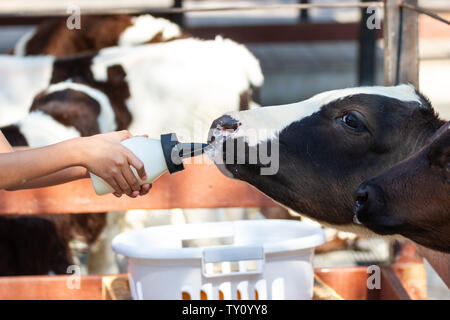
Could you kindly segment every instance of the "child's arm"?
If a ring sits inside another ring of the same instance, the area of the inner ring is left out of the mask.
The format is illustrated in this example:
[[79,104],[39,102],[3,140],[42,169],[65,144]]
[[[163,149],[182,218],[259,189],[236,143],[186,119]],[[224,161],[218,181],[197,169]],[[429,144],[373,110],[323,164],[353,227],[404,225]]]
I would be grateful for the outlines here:
[[[82,167],[70,167],[54,173],[41,177],[27,181],[19,186],[17,186],[6,188],[8,190],[16,190],[23,189],[36,188],[50,186],[64,183],[88,177],[88,172],[86,168]],[[5,153],[14,152],[13,147],[9,143],[4,136],[0,130],[0,154]],[[21,150],[29,150],[28,148]]]
[[[46,176],[45,176],[30,180],[19,186],[8,188],[5,190],[12,191],[26,189],[38,188],[51,186],[65,183],[85,178],[89,178],[89,173],[87,169],[83,167],[71,167]],[[135,197],[138,195],[144,195],[148,193],[151,188],[151,184],[145,184],[141,186],[139,193],[136,192],[130,196]],[[122,195],[114,193],[119,197]]]
[[76,166],[78,167],[70,167],[48,175],[30,180],[24,183],[17,186],[6,188],[6,190],[11,191],[23,189],[27,189],[38,188],[56,185],[66,183],[72,181],[81,179],[89,177],[87,168]]
[[122,131],[88,137],[73,139],[45,147],[13,152],[13,150],[2,134],[0,136],[0,156],[0,189],[25,187],[50,185],[73,180],[86,176],[86,171],[70,167],[80,166],[101,177],[114,188],[116,196],[124,193],[134,197],[142,191],[141,187],[131,170],[130,165],[134,166],[141,178],[145,179],[145,170],[141,161],[128,149],[121,145],[119,142],[132,136],[126,131]]

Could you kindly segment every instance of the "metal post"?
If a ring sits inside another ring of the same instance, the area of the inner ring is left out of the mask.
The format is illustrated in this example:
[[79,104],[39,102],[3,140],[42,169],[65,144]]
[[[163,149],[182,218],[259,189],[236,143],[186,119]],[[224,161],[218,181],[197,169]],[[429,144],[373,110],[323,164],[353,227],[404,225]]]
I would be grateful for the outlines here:
[[[375,56],[376,48],[376,29],[369,29],[367,23],[370,16],[367,12],[367,8],[361,8],[361,17],[359,37],[359,58],[358,81],[360,86],[369,86],[375,84],[375,72],[376,54]],[[368,0],[362,0],[362,2],[368,2]]]
[[[384,55],[385,85],[390,86],[402,83],[411,83],[418,89],[419,84],[418,73],[418,16],[416,12],[411,10],[400,9],[398,5],[398,0],[385,0],[383,29],[384,33]],[[404,244],[398,242],[393,244],[391,255],[391,259],[395,259],[398,254],[403,251]],[[405,2],[413,5],[417,5],[417,0],[406,0]]]
[[[300,9],[299,18],[300,18],[300,22],[304,23],[308,22],[309,18],[308,9]],[[309,0],[298,0],[297,2],[301,4],[308,4],[309,2]]]
[[[174,13],[171,20],[177,24],[181,27],[184,27],[184,14],[182,13]],[[183,0],[174,0],[174,3],[172,8],[182,8],[183,6]]]
[[[418,13],[412,10],[400,9],[397,4],[399,0],[385,0],[384,13],[384,42],[385,72],[385,85],[394,85],[400,83],[412,83],[417,89],[419,85],[418,72],[419,74],[418,61]],[[417,5],[417,0],[406,0],[405,2],[412,5]]]

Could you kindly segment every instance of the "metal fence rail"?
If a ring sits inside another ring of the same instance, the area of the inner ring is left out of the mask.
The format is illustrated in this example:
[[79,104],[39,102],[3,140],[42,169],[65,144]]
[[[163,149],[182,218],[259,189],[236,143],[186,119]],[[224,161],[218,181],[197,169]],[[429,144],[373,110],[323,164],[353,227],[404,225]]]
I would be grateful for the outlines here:
[[[233,11],[274,10],[296,9],[297,10],[317,8],[332,8],[336,9],[351,8],[383,7],[383,1],[373,1],[371,2],[337,3],[317,4],[290,4],[268,5],[227,6],[213,7],[200,7],[162,8],[152,8],[148,6],[136,6],[138,7],[129,6],[125,8],[121,7],[107,7],[103,6],[98,8],[94,7],[89,7],[83,8],[83,14],[108,14],[123,13],[121,14],[144,12],[158,14],[171,14],[195,12],[210,12]],[[42,14],[43,12],[42,8],[35,8],[30,6],[19,8],[13,11],[11,7],[3,8],[0,4],[0,16],[22,16]],[[45,15],[64,16],[68,14],[67,10],[65,9],[49,7],[45,9]]]

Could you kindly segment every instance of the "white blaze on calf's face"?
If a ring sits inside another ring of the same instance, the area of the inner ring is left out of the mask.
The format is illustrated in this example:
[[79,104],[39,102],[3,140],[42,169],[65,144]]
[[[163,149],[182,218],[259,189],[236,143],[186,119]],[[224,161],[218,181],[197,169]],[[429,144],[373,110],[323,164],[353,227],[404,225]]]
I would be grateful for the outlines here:
[[369,87],[359,87],[328,91],[316,95],[309,99],[299,102],[285,105],[265,107],[238,112],[226,113],[241,124],[236,131],[230,135],[234,138],[244,137],[249,145],[253,146],[266,141],[276,139],[281,131],[292,123],[303,119],[319,111],[324,106],[334,101],[358,94],[371,94],[384,96],[404,101],[409,101],[421,103],[420,97],[416,93],[414,87],[407,85],[398,85],[400,86],[386,87],[379,86]]

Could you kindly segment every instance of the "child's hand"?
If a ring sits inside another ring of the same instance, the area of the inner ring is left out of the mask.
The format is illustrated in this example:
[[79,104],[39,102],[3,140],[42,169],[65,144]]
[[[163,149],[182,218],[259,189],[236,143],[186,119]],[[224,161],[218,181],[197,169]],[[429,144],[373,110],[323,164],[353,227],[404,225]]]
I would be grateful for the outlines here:
[[131,197],[135,197],[139,195],[143,195],[149,192],[151,185],[147,184],[140,186],[130,167],[133,166],[142,180],[146,180],[146,174],[144,165],[130,150],[123,146],[120,142],[133,136],[127,130],[96,135],[80,139],[81,146],[80,150],[81,164],[91,172],[105,180],[115,191],[113,194],[119,197],[124,193]]
[[[132,194],[130,197],[134,198],[138,196],[139,195],[143,196],[144,195],[148,193],[152,187],[152,184],[143,184],[141,187],[139,192],[135,191],[134,190]],[[113,194],[117,197],[121,197],[123,195],[120,193],[114,192]]]

